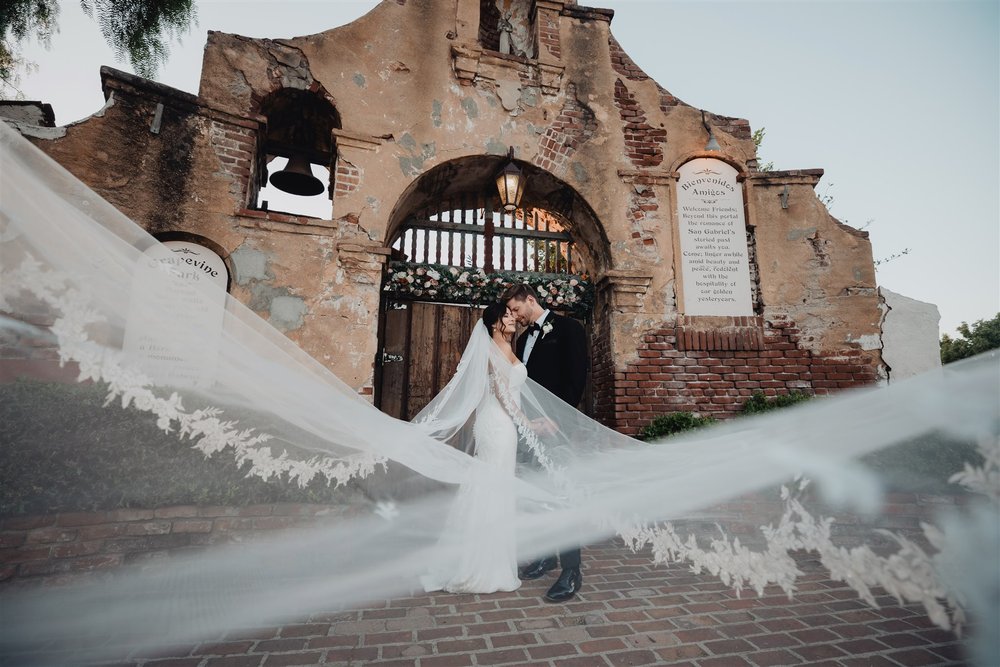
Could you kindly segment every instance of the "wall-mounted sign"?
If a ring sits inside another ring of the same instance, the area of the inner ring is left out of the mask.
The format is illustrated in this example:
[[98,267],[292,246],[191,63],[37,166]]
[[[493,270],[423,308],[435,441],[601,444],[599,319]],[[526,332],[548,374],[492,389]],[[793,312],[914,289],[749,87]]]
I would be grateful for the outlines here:
[[723,161],[710,158],[697,158],[680,166],[677,195],[683,291],[683,313],[687,315],[753,316],[748,250],[742,188],[737,179],[738,171]]
[[[182,387],[208,387],[213,381],[223,323],[228,272],[223,260],[214,252],[202,246],[184,241],[170,241],[148,247],[135,268],[131,293],[129,317],[125,332],[124,349],[128,362],[133,363],[158,385]],[[191,322],[199,322],[197,327],[190,326]]]

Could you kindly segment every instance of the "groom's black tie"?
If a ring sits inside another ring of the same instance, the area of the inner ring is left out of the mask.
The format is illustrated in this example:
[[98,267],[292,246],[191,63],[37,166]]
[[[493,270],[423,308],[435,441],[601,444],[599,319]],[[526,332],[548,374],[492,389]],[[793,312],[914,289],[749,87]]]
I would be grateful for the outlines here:
[[526,331],[529,336],[531,333],[540,331],[541,327],[536,321],[527,327]]

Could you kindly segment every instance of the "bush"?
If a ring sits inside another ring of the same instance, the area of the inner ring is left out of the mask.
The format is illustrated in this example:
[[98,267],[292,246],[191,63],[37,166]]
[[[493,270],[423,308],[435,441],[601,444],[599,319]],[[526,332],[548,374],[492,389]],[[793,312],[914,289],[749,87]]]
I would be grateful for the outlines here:
[[744,404],[742,410],[743,414],[756,414],[790,406],[812,399],[812,395],[797,391],[793,391],[785,395],[780,395],[769,398],[765,396],[763,392],[756,390]]
[[245,477],[250,463],[238,466],[229,450],[208,458],[192,447],[192,442],[160,430],[153,415],[141,413],[134,408],[122,409],[119,402],[104,407],[106,390],[100,386],[44,383],[24,380],[0,385],[0,499],[0,516],[107,510],[129,507],[149,509],[175,505],[242,505],[281,503],[329,503],[358,492],[356,488],[332,489],[324,479],[316,478],[305,489],[287,482]]
[[703,427],[715,423],[715,419],[709,416],[699,416],[689,412],[676,412],[670,414],[658,416],[640,431],[637,437],[639,440],[648,441],[685,431]]

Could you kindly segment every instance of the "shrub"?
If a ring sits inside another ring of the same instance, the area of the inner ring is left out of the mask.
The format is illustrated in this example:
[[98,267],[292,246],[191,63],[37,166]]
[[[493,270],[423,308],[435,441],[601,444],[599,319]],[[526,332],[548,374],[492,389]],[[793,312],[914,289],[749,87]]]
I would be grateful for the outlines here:
[[715,423],[715,419],[709,416],[699,416],[689,412],[676,412],[656,417],[640,431],[637,437],[639,440],[648,441],[653,440],[685,431],[703,427]]
[[785,395],[780,395],[769,398],[765,396],[763,392],[756,390],[744,404],[742,410],[743,414],[753,414],[765,412],[794,405],[811,399],[814,396],[801,392],[793,391]]

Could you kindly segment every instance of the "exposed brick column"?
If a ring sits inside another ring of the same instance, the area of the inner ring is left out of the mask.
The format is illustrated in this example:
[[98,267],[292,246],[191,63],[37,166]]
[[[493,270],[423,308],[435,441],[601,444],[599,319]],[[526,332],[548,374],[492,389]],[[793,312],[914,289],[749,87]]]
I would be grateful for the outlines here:
[[592,390],[594,406],[593,417],[611,428],[618,428],[618,384],[621,379],[615,365],[616,349],[614,337],[615,323],[613,319],[620,315],[627,316],[641,312],[652,277],[642,272],[615,270],[607,273],[597,282],[592,340]]
[[615,71],[630,80],[635,81],[643,81],[649,79],[648,75],[636,64],[624,50],[619,43],[614,37],[609,35],[609,49],[611,57],[611,65]]
[[562,55],[560,29],[560,15],[566,2],[555,0],[536,0],[535,7],[535,22],[537,33],[538,52],[537,57],[540,63],[553,64],[560,64]]
[[346,205],[346,200],[361,188],[364,178],[364,171],[359,165],[365,158],[366,154],[376,150],[381,145],[381,141],[373,137],[352,133],[339,129],[334,129],[332,133],[336,151],[336,162],[331,167],[331,177],[330,190],[334,204],[334,215],[343,215],[339,209],[344,205],[338,206],[342,201]]
[[635,167],[656,167],[663,162],[663,144],[666,140],[666,129],[654,128],[648,124],[645,112],[621,79],[616,79],[614,97],[624,128],[625,154]]
[[266,165],[260,165],[257,159],[258,128],[243,127],[214,120],[210,127],[211,145],[220,163],[220,170],[230,181],[229,190],[238,206],[255,206],[257,201],[250,201],[250,193],[256,199],[258,187],[251,177],[256,173],[258,166],[266,168]]
[[564,170],[566,162],[580,146],[594,136],[598,128],[595,113],[577,98],[575,85],[569,83],[564,105],[559,114],[553,121],[539,140],[539,150],[533,161],[538,167],[554,173],[559,173]]

